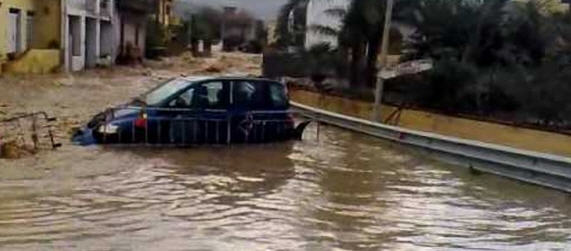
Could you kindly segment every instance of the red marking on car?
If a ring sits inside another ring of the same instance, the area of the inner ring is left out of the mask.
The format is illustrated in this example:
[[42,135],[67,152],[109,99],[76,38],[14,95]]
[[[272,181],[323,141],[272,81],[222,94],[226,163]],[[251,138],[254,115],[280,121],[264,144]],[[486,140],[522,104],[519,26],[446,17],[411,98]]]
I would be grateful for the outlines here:
[[146,128],[147,124],[147,114],[143,112],[144,113],[141,113],[139,117],[135,120],[135,127],[144,128]]

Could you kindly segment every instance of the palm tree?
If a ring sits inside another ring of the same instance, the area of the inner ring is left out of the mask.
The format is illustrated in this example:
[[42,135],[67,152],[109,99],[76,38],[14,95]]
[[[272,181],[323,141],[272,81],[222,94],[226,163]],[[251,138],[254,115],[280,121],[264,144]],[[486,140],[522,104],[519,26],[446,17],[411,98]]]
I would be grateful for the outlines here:
[[[310,0],[289,0],[286,4],[282,6],[278,15],[276,30],[277,44],[283,47],[294,45],[299,45],[303,39],[303,35],[306,31],[305,22],[305,10],[307,5]],[[291,14],[293,14],[294,22],[294,29],[292,32],[290,29],[290,20]]]
[[[377,68],[377,63],[381,45],[386,11],[386,1],[370,0],[352,0],[348,10],[344,15],[342,28],[339,34],[339,45],[348,49],[350,55],[351,67],[350,82],[355,86],[368,87],[372,87],[376,81],[378,69]],[[407,14],[418,4],[418,0],[398,0],[395,4],[393,18],[395,21],[406,22]]]
[[[337,37],[339,49],[347,56],[350,63],[350,73],[349,80],[352,86],[359,87],[371,86],[370,75],[376,72],[376,60],[378,56],[380,43],[382,32],[382,23],[384,19],[384,2],[373,0],[352,0],[348,9],[340,8],[327,9],[326,14],[333,16],[342,20],[342,25],[340,29],[333,27],[318,25],[308,27],[310,32],[317,32],[326,35]],[[365,72],[367,77],[363,78]],[[363,84],[368,82],[369,84]]]

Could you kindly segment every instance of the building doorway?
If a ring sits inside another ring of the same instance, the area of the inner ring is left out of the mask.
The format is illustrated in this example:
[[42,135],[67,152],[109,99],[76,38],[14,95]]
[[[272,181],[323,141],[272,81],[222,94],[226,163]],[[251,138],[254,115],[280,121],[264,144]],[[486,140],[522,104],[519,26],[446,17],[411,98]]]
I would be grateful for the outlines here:
[[69,22],[68,37],[68,60],[69,64],[68,66],[71,71],[77,71],[83,69],[83,54],[84,56],[82,45],[82,32],[81,17],[77,16],[71,16],[71,14],[68,18]]
[[97,47],[99,40],[97,35],[98,23],[96,19],[90,18],[86,18],[86,50],[85,61],[86,67],[92,68],[96,66],[98,57],[98,51]]
[[22,36],[21,27],[21,11],[17,9],[10,9],[8,17],[9,18],[8,23],[8,48],[7,53],[15,53],[21,51],[22,47],[21,45],[22,41],[21,40]]

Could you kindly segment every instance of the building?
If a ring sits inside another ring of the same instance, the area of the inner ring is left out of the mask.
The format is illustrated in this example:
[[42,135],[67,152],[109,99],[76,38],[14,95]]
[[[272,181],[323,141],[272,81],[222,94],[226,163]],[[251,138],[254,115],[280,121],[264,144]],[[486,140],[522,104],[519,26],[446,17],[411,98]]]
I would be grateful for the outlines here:
[[177,25],[180,23],[176,20],[176,18],[173,14],[173,4],[174,0],[156,0],[156,9],[155,7],[156,12],[155,14],[156,22],[163,25],[164,27],[168,27],[172,25]]
[[101,64],[112,62],[116,56],[117,52],[114,47],[115,43],[114,28],[117,24],[113,23],[115,12],[115,0],[66,0],[62,14],[63,25],[61,34],[64,47],[63,57],[65,71],[78,71]]
[[118,52],[117,62],[123,64],[128,64],[135,61],[139,61],[143,58],[146,47],[147,26],[148,16],[155,10],[153,6],[154,0],[117,0],[117,13],[115,17],[115,23],[118,23],[116,30],[117,38],[115,47]]
[[156,37],[161,39],[157,42],[163,46],[166,46],[168,50],[175,48],[174,43],[177,39],[177,34],[184,25],[182,19],[175,13],[174,9],[177,2],[176,0],[152,0],[152,17],[155,23],[155,27],[152,29],[163,33]]
[[327,13],[327,10],[334,9],[348,9],[351,0],[310,0],[307,5],[306,14],[306,27],[307,31],[305,35],[305,42],[304,44],[305,48],[309,48],[315,45],[323,43],[329,43],[332,47],[337,47],[337,38],[333,36],[321,33],[316,31],[315,28],[319,26],[324,27],[328,27],[339,30],[342,27],[341,18],[333,16]]
[[65,25],[65,31],[62,35],[65,45],[64,55],[65,67],[68,71],[76,71],[100,65],[109,65],[115,63],[127,64],[141,61],[144,56],[146,37],[147,23],[149,15],[155,10],[154,6],[155,0],[67,0],[66,8],[64,16],[66,20]]
[[60,0],[0,0],[0,73],[4,72],[21,73],[46,73],[55,70],[60,64],[59,50],[61,46],[59,34],[60,34],[60,17],[61,9]]
[[63,67],[64,71],[77,71],[100,65],[107,65],[115,63],[121,54],[126,57],[131,56],[141,59],[145,48],[146,26],[148,16],[153,13],[156,0],[0,0],[0,47],[0,72],[27,73],[47,73]]
[[265,31],[265,23],[261,20],[257,20],[251,16],[248,12],[243,11],[239,11],[237,7],[229,6],[223,7],[223,18],[221,32],[221,36],[223,43],[223,49],[226,51],[230,51],[238,49],[238,47],[243,46],[250,42],[255,41],[262,40],[266,43],[267,37],[261,37],[266,35],[261,33]]

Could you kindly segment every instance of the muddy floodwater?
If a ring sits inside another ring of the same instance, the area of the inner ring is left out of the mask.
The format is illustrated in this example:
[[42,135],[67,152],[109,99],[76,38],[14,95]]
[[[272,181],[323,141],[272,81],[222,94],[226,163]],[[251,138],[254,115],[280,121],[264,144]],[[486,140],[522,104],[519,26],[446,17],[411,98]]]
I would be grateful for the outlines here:
[[421,153],[390,143],[331,127],[322,127],[322,132],[317,142],[314,128],[309,128],[304,141],[264,145],[205,147],[185,149],[122,148],[65,146],[57,152],[45,152],[34,158],[16,161],[0,161],[0,249],[5,250],[559,250],[571,250],[571,197],[567,194],[489,175],[474,175],[464,168],[446,165],[428,159]]

